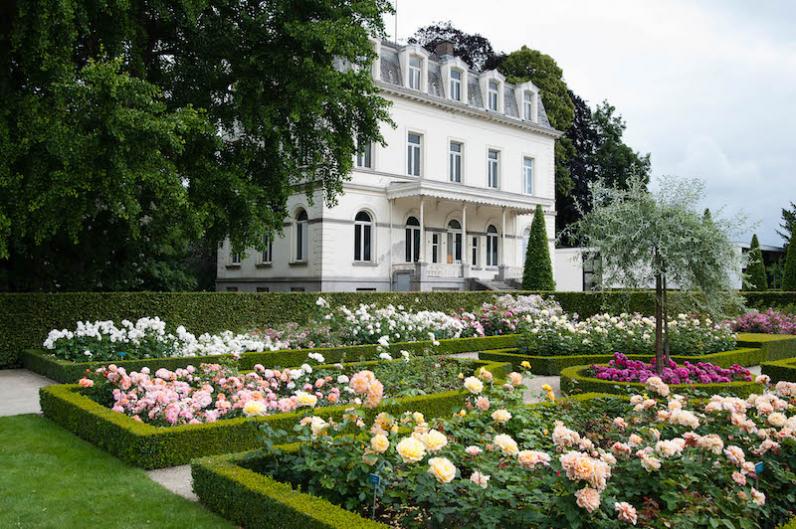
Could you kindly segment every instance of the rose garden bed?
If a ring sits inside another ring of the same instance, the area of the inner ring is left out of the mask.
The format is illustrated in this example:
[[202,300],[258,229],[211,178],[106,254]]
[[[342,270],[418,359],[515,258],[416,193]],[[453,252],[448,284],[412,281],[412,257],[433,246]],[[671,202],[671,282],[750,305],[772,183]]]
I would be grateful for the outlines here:
[[[158,468],[188,463],[194,457],[245,450],[256,447],[260,436],[259,427],[265,423],[276,429],[292,427],[306,413],[299,411],[254,417],[238,417],[201,424],[186,424],[164,427],[137,421],[127,415],[115,411],[86,395],[89,390],[76,384],[47,386],[40,390],[40,402],[44,415],[68,430],[102,448],[130,464],[146,468]],[[370,416],[378,412],[400,413],[405,410],[419,411],[430,417],[448,413],[454,405],[461,403],[467,391],[459,389],[426,395],[391,398],[388,386],[385,399],[376,410],[366,410]],[[468,362],[473,371],[483,368],[491,372],[499,380],[511,370],[511,364],[505,363],[473,360]],[[323,418],[340,417],[351,404],[320,407],[313,410],[316,415]],[[381,362],[359,362],[344,364],[345,369],[367,369]],[[327,368],[334,366],[316,366],[316,369]]]

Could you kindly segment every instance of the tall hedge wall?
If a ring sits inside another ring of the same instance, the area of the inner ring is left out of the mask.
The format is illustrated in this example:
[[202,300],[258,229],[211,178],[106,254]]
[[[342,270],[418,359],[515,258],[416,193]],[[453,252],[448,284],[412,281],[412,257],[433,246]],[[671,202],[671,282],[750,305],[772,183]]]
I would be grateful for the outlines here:
[[[192,332],[215,332],[226,329],[243,330],[259,325],[269,325],[287,322],[305,323],[315,309],[318,293],[240,293],[192,292],[178,293],[160,292],[98,293],[24,293],[0,294],[0,368],[18,365],[18,354],[22,349],[39,347],[51,328],[72,328],[78,320],[109,320],[133,319],[145,316],[158,316],[170,323],[183,325]],[[401,304],[410,309],[444,310],[473,309],[494,296],[495,292],[482,291],[478,292],[420,292],[322,293],[333,305],[362,303]],[[603,311],[653,313],[654,300],[650,291],[613,291],[602,293],[565,292],[546,294],[555,296],[566,311],[588,316]],[[757,306],[782,305],[796,302],[796,293],[763,292],[745,294],[750,304]],[[673,305],[677,305],[678,296],[672,294]]]

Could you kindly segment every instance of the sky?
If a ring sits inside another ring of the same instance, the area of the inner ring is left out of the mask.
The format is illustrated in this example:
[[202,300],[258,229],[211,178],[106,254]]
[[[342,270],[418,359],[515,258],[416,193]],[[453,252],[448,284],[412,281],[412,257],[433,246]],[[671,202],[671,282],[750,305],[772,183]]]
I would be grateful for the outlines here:
[[[733,237],[746,243],[756,231],[762,244],[783,245],[777,232],[783,207],[796,200],[796,2],[789,0],[654,0],[602,0],[598,2],[582,0],[398,0],[398,40],[403,43],[420,26],[449,19],[458,29],[487,36],[496,50],[509,52],[525,45],[551,55],[557,61],[570,88],[593,106],[607,99],[627,121],[626,143],[642,153],[651,153],[653,175],[673,175],[704,180],[706,192],[705,206],[717,214],[742,222],[746,226]],[[395,19],[391,15],[385,22],[392,39]]]

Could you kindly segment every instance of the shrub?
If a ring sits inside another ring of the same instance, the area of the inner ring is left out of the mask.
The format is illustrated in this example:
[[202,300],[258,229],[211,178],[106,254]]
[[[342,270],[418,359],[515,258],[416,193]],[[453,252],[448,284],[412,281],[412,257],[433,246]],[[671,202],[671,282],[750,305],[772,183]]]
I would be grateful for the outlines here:
[[796,244],[788,244],[788,246],[786,258],[784,267],[782,285],[782,290],[791,292],[796,291]]
[[779,312],[770,308],[764,312],[750,311],[740,316],[731,321],[732,328],[738,332],[744,332],[774,334],[789,334],[796,335],[796,314],[790,314]]
[[523,274],[522,287],[526,290],[553,291],[555,287],[549,250],[549,244],[543,211],[541,206],[537,204],[532,223],[526,253]]
[[752,381],[751,372],[737,364],[724,368],[705,362],[692,363],[687,361],[680,365],[670,360],[660,373],[657,373],[655,362],[646,363],[642,361],[633,360],[620,353],[616,353],[606,366],[596,365],[592,366],[590,374],[596,378],[608,381],[631,382],[645,382],[650,378],[659,377],[665,384],[692,384],[725,383],[733,381]]

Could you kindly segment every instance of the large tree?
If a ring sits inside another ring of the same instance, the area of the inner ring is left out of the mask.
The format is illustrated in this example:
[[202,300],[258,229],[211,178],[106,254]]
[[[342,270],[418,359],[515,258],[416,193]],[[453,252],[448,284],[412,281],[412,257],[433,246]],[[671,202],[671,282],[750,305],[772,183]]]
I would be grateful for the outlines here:
[[789,208],[782,208],[782,221],[780,225],[781,230],[777,230],[777,232],[785,241],[785,246],[789,245],[790,242],[796,229],[796,203],[791,202]]
[[298,188],[333,203],[350,171],[355,142],[380,142],[379,124],[389,120],[386,101],[380,97],[368,71],[374,54],[368,37],[383,35],[382,15],[390,9],[388,0],[274,0],[266,2],[228,0],[103,2],[17,0],[0,4],[0,258],[0,289],[80,289],[181,288],[195,281],[177,266],[196,243],[216,243],[228,235],[236,248],[261,245],[264,236],[282,227],[287,197]]
[[744,280],[744,289],[755,291],[763,291],[768,289],[767,276],[759,241],[756,234],[753,234],[748,255],[746,273]]
[[648,192],[646,179],[633,175],[623,187],[612,187],[599,180],[590,187],[592,209],[570,228],[591,257],[599,259],[600,284],[602,288],[626,287],[646,288],[654,284],[656,323],[656,364],[660,371],[668,359],[668,338],[665,332],[668,316],[667,289],[674,286],[684,292],[699,294],[692,298],[702,308],[719,315],[729,302],[738,300],[732,286],[733,271],[740,269],[740,258],[730,238],[733,227],[729,221],[714,217],[707,220],[697,206],[702,201],[704,185],[700,181],[663,178],[656,194]]
[[473,34],[467,33],[453,26],[451,21],[438,22],[419,28],[408,41],[411,44],[419,44],[430,52],[434,52],[440,43],[449,42],[453,44],[454,55],[460,58],[476,71],[488,70],[496,68],[503,56],[495,52],[490,41],[479,34]]

